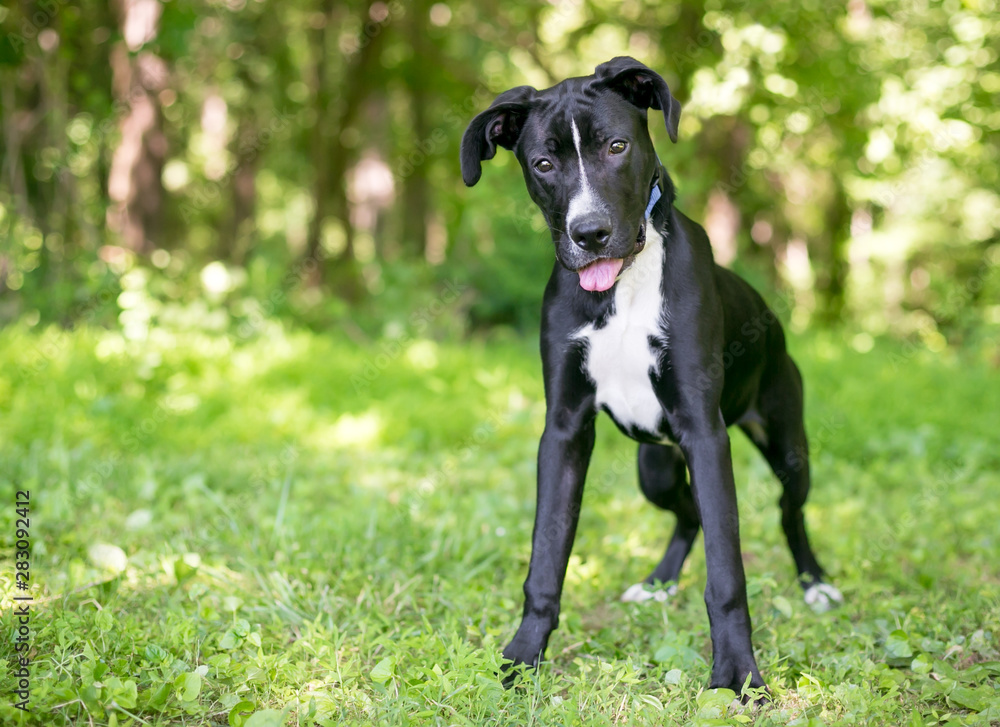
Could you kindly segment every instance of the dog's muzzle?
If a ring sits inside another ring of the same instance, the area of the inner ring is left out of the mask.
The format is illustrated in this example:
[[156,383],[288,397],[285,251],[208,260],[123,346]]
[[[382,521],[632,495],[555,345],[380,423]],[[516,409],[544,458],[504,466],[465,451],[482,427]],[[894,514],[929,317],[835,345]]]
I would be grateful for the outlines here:
[[601,258],[590,263],[577,271],[580,278],[580,286],[585,290],[592,292],[603,292],[609,290],[621,276],[621,274],[631,266],[640,252],[644,249],[646,242],[646,227],[656,204],[662,195],[659,185],[659,170],[654,175],[650,185],[650,197],[631,252],[625,258]]

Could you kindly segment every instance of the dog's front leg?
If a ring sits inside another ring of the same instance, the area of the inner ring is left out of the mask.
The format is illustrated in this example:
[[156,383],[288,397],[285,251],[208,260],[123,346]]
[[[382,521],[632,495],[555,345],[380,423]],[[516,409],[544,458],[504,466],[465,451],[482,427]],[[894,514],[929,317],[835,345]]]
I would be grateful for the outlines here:
[[698,509],[704,534],[707,576],[705,599],[709,618],[713,649],[712,688],[730,688],[739,693],[749,673],[751,687],[765,686],[753,656],[745,576],[740,549],[738,512],[729,438],[724,424],[720,421],[715,424],[699,427],[682,439],[681,446],[690,468],[693,492]]
[[[538,457],[537,506],[532,541],[532,550],[528,576],[524,584],[525,603],[520,628],[502,654],[515,665],[526,664],[535,667],[544,653],[550,633],[558,626],[561,592],[578,522],[585,478],[595,438],[594,415],[572,418],[577,421],[569,425],[548,421],[540,443]],[[508,675],[505,683],[510,684],[514,675]]]

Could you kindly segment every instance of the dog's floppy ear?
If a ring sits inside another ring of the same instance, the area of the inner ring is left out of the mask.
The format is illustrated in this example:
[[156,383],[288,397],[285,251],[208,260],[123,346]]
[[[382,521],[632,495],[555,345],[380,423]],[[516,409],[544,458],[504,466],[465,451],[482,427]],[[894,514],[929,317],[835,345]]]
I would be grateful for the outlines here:
[[468,126],[463,136],[460,155],[463,180],[467,186],[474,186],[481,177],[481,161],[491,159],[495,156],[497,144],[511,151],[516,143],[537,91],[531,86],[521,86],[506,91],[498,96],[487,110],[476,116]]
[[672,95],[667,84],[660,75],[635,59],[625,56],[620,56],[598,66],[595,71],[596,80],[617,93],[639,108],[651,108],[663,111],[666,128],[671,141],[676,142],[681,108],[679,103]]

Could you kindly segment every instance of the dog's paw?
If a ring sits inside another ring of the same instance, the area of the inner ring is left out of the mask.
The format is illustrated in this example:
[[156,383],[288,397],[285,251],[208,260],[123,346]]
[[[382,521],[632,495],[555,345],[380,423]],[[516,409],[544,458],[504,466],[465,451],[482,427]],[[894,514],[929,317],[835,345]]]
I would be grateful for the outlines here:
[[840,591],[835,587],[830,584],[820,582],[809,586],[805,591],[804,598],[805,602],[815,613],[824,613],[843,603],[844,598]]
[[513,687],[531,670],[536,667],[531,664],[523,662],[514,662],[505,657],[504,662],[498,675],[504,688],[509,690]]
[[[770,691],[757,669],[755,665],[734,671],[727,670],[723,667],[721,671],[728,672],[728,677],[713,673],[710,689],[717,689],[730,691],[735,697],[729,708],[734,711],[743,711],[746,707],[751,709],[761,706],[770,700]],[[745,677],[741,680],[734,678],[736,674],[743,672],[747,672]],[[717,671],[714,664],[713,672]]]
[[539,644],[537,639],[531,635],[530,622],[527,629],[523,622],[518,632],[502,653],[503,664],[500,676],[504,687],[510,689],[527,672],[538,667],[545,649],[547,637]]
[[676,594],[677,590],[677,585],[672,585],[664,589],[657,589],[647,583],[643,582],[631,586],[621,595],[621,601],[638,603],[653,600],[660,602],[664,602],[670,597]]
[[533,662],[522,658],[518,656],[509,647],[504,652],[502,656],[502,666],[499,674],[502,684],[505,689],[510,689],[530,670],[535,668],[538,662],[537,659]]

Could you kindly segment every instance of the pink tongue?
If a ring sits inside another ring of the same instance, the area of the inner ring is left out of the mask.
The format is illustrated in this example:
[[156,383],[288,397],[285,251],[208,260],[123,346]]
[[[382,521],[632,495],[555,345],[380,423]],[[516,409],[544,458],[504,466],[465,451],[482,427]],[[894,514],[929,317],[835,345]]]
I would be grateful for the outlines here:
[[623,259],[601,259],[579,270],[580,284],[583,289],[590,291],[606,291],[613,285],[617,276],[623,265]]

